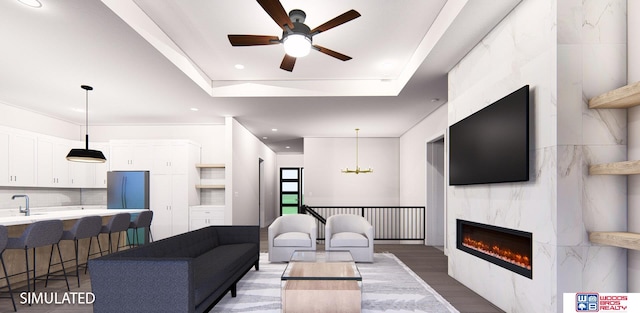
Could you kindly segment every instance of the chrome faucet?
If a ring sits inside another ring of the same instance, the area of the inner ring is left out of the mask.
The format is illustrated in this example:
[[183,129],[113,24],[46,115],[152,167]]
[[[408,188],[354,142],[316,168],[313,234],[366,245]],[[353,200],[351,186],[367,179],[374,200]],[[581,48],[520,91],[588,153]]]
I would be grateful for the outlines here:
[[26,195],[13,195],[12,198],[13,201],[15,198],[24,197],[26,202],[26,206],[24,210],[23,210],[21,205],[19,208],[19,212],[25,214],[25,216],[30,216],[29,199],[30,198]]

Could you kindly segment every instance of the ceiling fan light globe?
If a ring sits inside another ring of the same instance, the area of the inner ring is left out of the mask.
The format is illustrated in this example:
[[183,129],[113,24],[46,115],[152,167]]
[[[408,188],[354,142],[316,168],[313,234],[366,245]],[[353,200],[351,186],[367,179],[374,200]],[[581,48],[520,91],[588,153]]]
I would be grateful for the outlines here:
[[302,34],[292,34],[287,36],[284,40],[283,44],[284,44],[285,53],[292,57],[297,57],[295,58],[303,57],[309,54],[311,47],[311,40],[309,37]]

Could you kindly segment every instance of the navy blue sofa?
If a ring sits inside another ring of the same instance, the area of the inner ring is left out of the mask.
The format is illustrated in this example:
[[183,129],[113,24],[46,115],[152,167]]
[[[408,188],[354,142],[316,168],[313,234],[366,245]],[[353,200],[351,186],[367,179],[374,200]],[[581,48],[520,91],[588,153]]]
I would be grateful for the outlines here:
[[253,267],[258,271],[260,235],[259,226],[212,226],[200,229],[94,259],[88,261],[92,290],[95,296],[93,307],[93,313],[138,312],[197,313],[209,311],[229,290],[235,298],[237,282]]

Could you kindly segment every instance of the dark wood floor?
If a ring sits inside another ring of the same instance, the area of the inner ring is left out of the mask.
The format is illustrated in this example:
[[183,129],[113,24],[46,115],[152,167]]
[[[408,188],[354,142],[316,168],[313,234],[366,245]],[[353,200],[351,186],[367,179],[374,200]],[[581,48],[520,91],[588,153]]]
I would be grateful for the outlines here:
[[[462,313],[487,313],[504,312],[452,278],[447,273],[447,260],[442,251],[434,247],[418,245],[377,244],[374,252],[389,252],[395,255],[435,290],[439,293],[457,309]],[[91,307],[86,305],[39,305],[29,306],[19,304],[20,298],[16,292],[14,297],[18,308],[18,312],[33,313],[92,313]],[[38,284],[38,291],[47,292],[66,292],[66,287],[62,281],[49,282],[49,287],[45,288],[42,282]],[[81,288],[77,287],[75,277],[69,279],[72,291],[90,291],[89,275],[84,275],[81,270]],[[13,312],[10,299],[0,298],[0,313]],[[261,233],[261,251],[267,252],[267,231],[265,227]],[[318,249],[324,249],[323,245],[318,245]],[[18,289],[24,286],[11,286]]]
[[420,245],[393,245],[379,244],[375,246],[375,252],[389,252],[394,254],[414,272],[462,313],[490,313],[504,312],[477,294],[454,279],[447,274],[447,259],[443,252],[435,247]]

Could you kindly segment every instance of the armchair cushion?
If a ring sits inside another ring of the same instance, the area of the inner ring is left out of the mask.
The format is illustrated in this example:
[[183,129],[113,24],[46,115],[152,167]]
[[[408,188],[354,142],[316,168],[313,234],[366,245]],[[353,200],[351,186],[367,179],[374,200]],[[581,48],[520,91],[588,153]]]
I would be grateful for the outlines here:
[[331,235],[333,236],[330,238],[331,242],[330,245],[333,247],[367,247],[369,244],[369,240],[362,234],[351,232],[342,232]]
[[274,239],[273,246],[278,247],[311,247],[311,238],[308,233],[296,232],[289,232],[278,235]]

